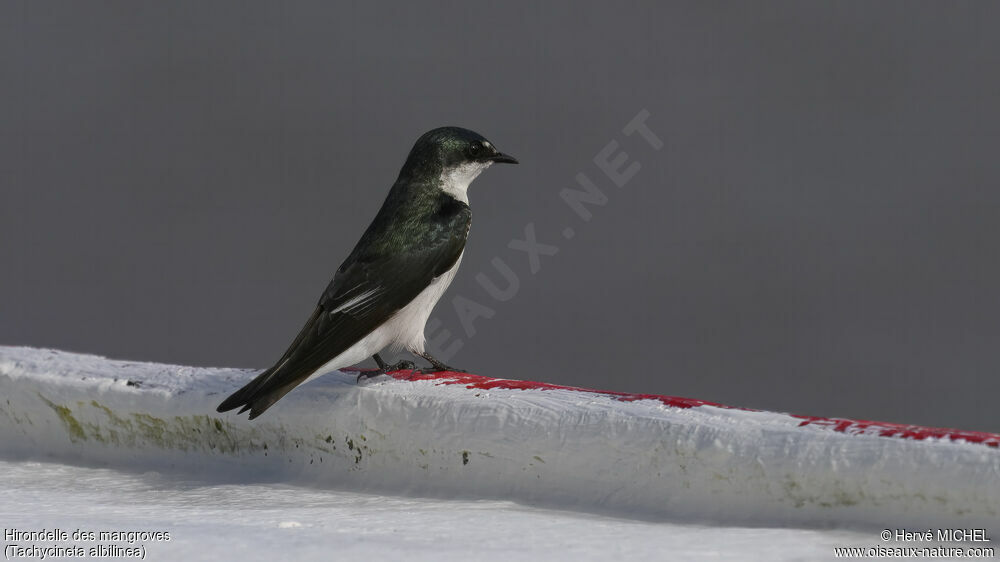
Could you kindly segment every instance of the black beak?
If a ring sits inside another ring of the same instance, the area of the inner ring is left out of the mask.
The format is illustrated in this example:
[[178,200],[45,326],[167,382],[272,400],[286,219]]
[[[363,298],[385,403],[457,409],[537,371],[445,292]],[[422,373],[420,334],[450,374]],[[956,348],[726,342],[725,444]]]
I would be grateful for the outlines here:
[[487,158],[494,163],[502,163],[519,164],[518,160],[512,156],[502,153],[498,153],[494,155]]

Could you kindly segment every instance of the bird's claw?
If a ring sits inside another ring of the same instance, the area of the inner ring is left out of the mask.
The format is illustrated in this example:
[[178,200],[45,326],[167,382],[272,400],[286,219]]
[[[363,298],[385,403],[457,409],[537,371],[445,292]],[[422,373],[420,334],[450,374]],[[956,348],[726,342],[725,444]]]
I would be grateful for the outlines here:
[[377,369],[367,371],[363,371],[358,374],[356,382],[359,383],[365,379],[372,378],[400,370],[412,370],[416,367],[412,361],[402,360],[392,365],[387,365]]
[[433,374],[445,372],[464,373],[468,373],[467,371],[455,368],[445,365],[435,366],[425,368],[417,369],[416,372],[420,374]]

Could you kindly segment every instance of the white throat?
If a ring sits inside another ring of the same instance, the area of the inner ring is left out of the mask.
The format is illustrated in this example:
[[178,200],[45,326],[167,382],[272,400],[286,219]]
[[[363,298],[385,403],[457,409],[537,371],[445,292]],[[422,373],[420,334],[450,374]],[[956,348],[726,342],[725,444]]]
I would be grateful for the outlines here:
[[442,173],[440,179],[441,189],[456,199],[468,204],[467,190],[472,181],[484,170],[493,163],[488,161],[486,162],[471,162],[445,169]]

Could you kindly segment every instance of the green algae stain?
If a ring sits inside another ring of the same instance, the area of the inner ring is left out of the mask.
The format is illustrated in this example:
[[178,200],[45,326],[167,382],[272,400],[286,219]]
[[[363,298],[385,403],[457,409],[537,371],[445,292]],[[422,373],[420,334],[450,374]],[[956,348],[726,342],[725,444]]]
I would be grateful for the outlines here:
[[[803,508],[809,506],[814,506],[824,508],[830,508],[859,505],[866,497],[862,490],[847,490],[844,483],[839,480],[832,482],[832,486],[827,487],[817,492],[809,492],[814,488],[799,483],[792,475],[786,475],[782,485],[785,496],[795,508]],[[926,497],[918,493],[912,497],[926,501]]]
[[336,450],[336,446],[332,444],[334,442],[332,435],[325,436],[316,433],[312,442],[308,442],[304,440],[301,441],[304,447],[331,454]]
[[109,419],[113,425],[124,428],[132,429],[132,422],[126,419],[118,416],[109,408],[99,403],[95,400],[91,400],[90,405],[95,408],[101,410]]
[[[40,398],[56,414],[72,442],[90,442],[112,447],[170,449],[186,451],[200,451],[213,454],[234,455],[259,454],[267,455],[268,447],[265,437],[272,436],[269,432],[239,426],[209,415],[157,416],[146,413],[121,411],[105,405],[96,400],[82,400],[66,405],[57,404],[38,394]],[[317,434],[315,439],[290,439],[277,449],[299,450],[324,455],[334,454],[337,448],[332,435]],[[359,434],[345,439],[351,451],[346,457],[356,465],[373,452],[365,444],[367,437]],[[319,462],[323,462],[323,456],[319,456]]]
[[[143,413],[132,413],[131,418],[135,423],[136,431],[144,438],[162,448],[169,448],[167,436],[168,432],[168,425],[165,420]],[[177,448],[187,449],[182,446]]]
[[462,451],[462,461],[463,465],[468,465],[469,463],[470,452],[468,451]]
[[[353,459],[355,465],[359,465],[365,456],[371,456],[375,451],[367,446],[363,441],[367,441],[365,436],[359,434],[354,437],[348,435],[344,437],[344,441],[347,446],[350,453],[344,452],[348,459]],[[332,449],[336,450],[335,445]],[[318,448],[314,444],[314,448]],[[360,469],[358,466],[354,468]],[[326,451],[331,453],[333,451]]]
[[84,431],[83,427],[79,422],[72,414],[72,410],[64,405],[58,405],[39,394],[39,398],[54,411],[66,429],[72,442],[87,441],[87,436]]
[[255,443],[253,430],[245,435],[236,435],[233,426],[220,419],[205,415],[177,416],[166,419],[142,413],[117,414],[110,408],[94,400],[88,404],[103,414],[104,422],[85,425],[90,438],[100,442],[132,447],[148,444],[167,449],[192,450],[203,450],[227,454],[236,454],[242,451],[251,452],[267,448],[266,444]]
[[73,441],[80,440],[86,440],[87,438],[80,423],[73,417],[71,410],[67,407],[59,405],[54,407],[54,409],[59,417],[66,427]]

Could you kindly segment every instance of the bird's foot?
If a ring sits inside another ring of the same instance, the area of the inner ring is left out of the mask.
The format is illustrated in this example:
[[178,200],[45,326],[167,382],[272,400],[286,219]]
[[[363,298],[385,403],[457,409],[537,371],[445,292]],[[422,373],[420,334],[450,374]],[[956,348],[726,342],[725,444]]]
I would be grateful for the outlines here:
[[440,364],[425,368],[417,369],[416,372],[422,374],[432,374],[444,372],[467,373],[467,371],[448,366],[444,364]]
[[415,368],[415,365],[412,361],[402,360],[392,365],[385,365],[381,366],[377,369],[359,372],[357,379],[357,383],[360,383],[362,380],[386,374],[390,372],[402,370],[411,370]]
[[421,374],[430,374],[444,372],[466,373],[466,371],[448,366],[428,353],[426,352],[410,350],[414,354],[421,357],[431,363],[431,367],[427,367],[415,371]]

